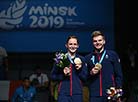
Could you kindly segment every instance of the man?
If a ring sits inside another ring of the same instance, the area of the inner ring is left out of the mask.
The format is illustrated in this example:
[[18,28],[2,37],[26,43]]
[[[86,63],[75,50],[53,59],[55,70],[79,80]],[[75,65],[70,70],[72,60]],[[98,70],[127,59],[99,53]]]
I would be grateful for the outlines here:
[[34,100],[34,96],[35,98],[36,92],[35,87],[33,87],[30,85],[30,81],[28,77],[25,77],[22,81],[22,85],[17,88],[14,93],[12,97],[11,102],[33,102]]
[[5,49],[6,48],[0,47],[0,80],[6,80],[7,78],[8,64],[8,55]]
[[34,84],[35,86],[38,90],[41,89],[39,90],[44,89],[48,88],[49,83],[49,79],[46,73],[43,73],[40,67],[41,66],[35,66],[34,73],[29,77],[31,82],[32,82],[33,86]]
[[111,88],[109,87],[114,87],[118,89],[122,88],[122,71],[120,63],[120,60],[116,52],[114,51],[105,49],[105,45],[106,41],[105,42],[105,37],[101,31],[94,31],[91,36],[94,49],[91,53],[85,56],[87,65],[89,72],[89,77],[88,79],[90,83],[89,85],[90,97],[90,102],[107,102],[107,89]]

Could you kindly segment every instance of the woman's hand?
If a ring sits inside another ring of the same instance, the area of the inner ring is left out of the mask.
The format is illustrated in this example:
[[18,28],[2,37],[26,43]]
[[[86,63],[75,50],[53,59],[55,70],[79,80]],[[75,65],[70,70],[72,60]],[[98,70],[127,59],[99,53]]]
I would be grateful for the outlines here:
[[63,70],[64,74],[67,76],[69,76],[71,71],[69,67],[65,67]]
[[78,71],[82,66],[82,64],[76,64],[75,66]]

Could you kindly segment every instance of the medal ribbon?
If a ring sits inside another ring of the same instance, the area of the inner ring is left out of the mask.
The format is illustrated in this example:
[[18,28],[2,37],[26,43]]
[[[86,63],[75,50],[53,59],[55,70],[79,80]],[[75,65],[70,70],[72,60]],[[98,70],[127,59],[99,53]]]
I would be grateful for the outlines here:
[[71,63],[70,66],[71,73],[70,78],[70,96],[72,96],[72,72],[73,68],[72,70],[72,64],[74,64],[74,62],[69,54],[68,53],[68,57]]
[[69,54],[68,55],[69,60],[73,65],[74,63],[74,62]]
[[[100,96],[102,96],[102,73],[100,69]],[[101,64],[103,60],[106,53],[106,51],[105,49],[100,59],[100,56],[98,56],[98,58],[99,62],[97,62]],[[95,62],[95,56],[92,56],[91,61],[92,59],[93,64],[97,64]]]
[[[100,59],[99,63],[101,64],[103,60],[106,53],[106,49],[104,52],[105,53],[103,53],[101,58]],[[97,64],[95,62],[95,56],[92,56],[91,61],[92,59],[93,64]]]
[[72,64],[70,64],[71,71],[70,80],[70,96],[72,96]]

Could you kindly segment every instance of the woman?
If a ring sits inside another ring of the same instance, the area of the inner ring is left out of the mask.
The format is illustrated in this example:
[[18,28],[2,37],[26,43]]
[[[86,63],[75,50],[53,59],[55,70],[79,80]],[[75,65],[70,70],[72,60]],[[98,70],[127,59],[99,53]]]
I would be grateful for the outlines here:
[[79,48],[79,44],[78,40],[76,36],[69,36],[67,40],[65,45],[67,49],[67,53],[64,55],[67,55],[67,59],[69,62],[70,63],[69,66],[64,66],[64,68],[61,68],[55,63],[52,70],[51,74],[51,78],[54,80],[58,80],[60,81],[58,89],[58,102],[82,102],[83,100],[83,95],[82,88],[83,90],[82,81],[85,81],[87,77],[87,71],[85,62],[83,57],[76,53],[78,48]]

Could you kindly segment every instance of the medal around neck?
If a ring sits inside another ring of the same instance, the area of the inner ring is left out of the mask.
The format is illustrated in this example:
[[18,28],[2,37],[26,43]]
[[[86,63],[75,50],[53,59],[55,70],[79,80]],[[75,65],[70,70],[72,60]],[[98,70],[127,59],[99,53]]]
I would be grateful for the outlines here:
[[81,59],[77,57],[77,58],[74,59],[74,63],[77,70],[78,70],[82,67],[82,63]]
[[100,63],[96,63],[95,66],[96,69],[101,70],[102,66]]
[[74,61],[75,64],[78,65],[82,64],[82,62],[80,58],[75,58]]

